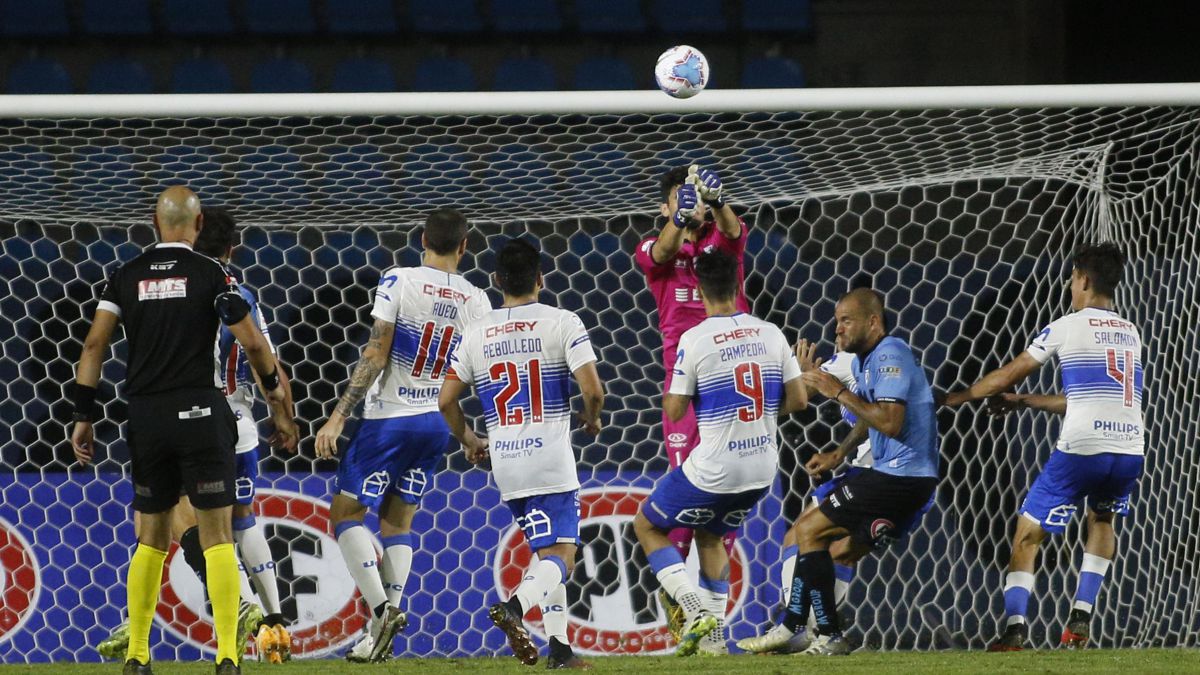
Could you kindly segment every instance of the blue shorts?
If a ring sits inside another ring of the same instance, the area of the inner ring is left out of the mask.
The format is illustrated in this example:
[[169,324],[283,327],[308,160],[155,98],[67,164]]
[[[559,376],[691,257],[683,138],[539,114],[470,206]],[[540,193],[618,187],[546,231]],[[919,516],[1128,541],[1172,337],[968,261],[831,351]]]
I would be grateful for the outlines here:
[[679,528],[702,529],[717,535],[723,535],[738,529],[754,507],[767,491],[766,487],[728,494],[707,492],[693,485],[680,467],[670,471],[659,481],[642,505],[641,511],[655,527],[666,530]]
[[352,497],[365,506],[377,506],[389,492],[409,504],[417,505],[428,484],[430,474],[447,451],[450,438],[448,427],[440,411],[411,416],[364,420],[350,441],[339,466],[335,487],[341,494]]
[[505,502],[525,536],[530,548],[534,552],[555,544],[568,543],[579,545],[580,505],[579,490],[572,490],[567,492],[538,495],[510,500]]
[[235,491],[236,503],[242,505],[252,505],[256,492],[255,486],[258,474],[259,451],[257,447],[251,450],[236,454],[236,468]]
[[1055,450],[1051,455],[1040,474],[1034,482],[1020,509],[1021,514],[1040,524],[1045,531],[1052,534],[1062,533],[1073,515],[1086,498],[1088,507],[1098,513],[1128,514],[1133,491],[1142,473],[1144,462],[1144,456],[1107,453],[1092,455],[1076,455]]
[[[850,466],[844,472],[837,474],[829,480],[813,489],[812,497],[818,504],[846,482],[855,476],[860,474],[868,469],[857,466]],[[931,509],[936,499],[935,492],[924,505],[913,515],[900,521],[896,526],[895,533],[897,537],[909,534],[918,527],[922,519]]]

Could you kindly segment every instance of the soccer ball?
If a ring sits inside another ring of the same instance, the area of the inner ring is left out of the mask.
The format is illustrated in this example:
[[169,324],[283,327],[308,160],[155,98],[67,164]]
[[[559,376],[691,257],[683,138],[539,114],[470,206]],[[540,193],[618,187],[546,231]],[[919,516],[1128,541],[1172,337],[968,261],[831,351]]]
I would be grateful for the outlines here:
[[705,57],[699,50],[687,45],[678,45],[667,50],[658,58],[655,68],[655,79],[660,89],[674,98],[688,98],[694,96],[705,88],[709,79],[709,66]]

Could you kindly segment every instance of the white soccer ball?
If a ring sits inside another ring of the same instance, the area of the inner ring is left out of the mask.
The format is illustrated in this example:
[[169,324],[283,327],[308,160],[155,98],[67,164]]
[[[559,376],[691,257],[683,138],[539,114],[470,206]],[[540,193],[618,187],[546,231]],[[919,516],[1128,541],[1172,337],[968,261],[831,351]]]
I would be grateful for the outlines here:
[[660,89],[674,98],[689,98],[703,90],[709,81],[709,66],[706,58],[699,50],[687,45],[678,45],[667,50],[658,58],[655,68],[655,79]]

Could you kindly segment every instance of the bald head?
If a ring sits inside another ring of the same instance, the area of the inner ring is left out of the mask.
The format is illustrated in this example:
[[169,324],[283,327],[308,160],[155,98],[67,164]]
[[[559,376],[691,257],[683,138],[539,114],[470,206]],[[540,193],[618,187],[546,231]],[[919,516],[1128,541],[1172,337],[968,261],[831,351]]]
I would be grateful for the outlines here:
[[884,316],[884,308],[882,299],[877,292],[869,288],[856,288],[843,296],[841,303],[848,303],[852,310],[859,313],[865,318],[876,316],[882,321]]
[[870,288],[857,288],[844,295],[835,307],[836,333],[840,349],[861,354],[868,351],[886,335],[886,327],[882,297]]
[[156,222],[163,231],[185,229],[195,226],[201,213],[201,205],[198,196],[186,186],[172,186],[163,191],[158,197],[155,214]]

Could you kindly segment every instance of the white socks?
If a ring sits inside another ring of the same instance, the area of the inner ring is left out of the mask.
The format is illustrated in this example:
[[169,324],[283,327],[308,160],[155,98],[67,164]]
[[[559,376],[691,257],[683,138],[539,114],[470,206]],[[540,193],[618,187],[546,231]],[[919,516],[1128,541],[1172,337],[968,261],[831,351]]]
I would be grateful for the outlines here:
[[379,572],[376,551],[371,541],[371,537],[360,522],[348,521],[338,524],[335,528],[337,541],[347,567],[359,590],[373,612],[379,605],[388,601]]

